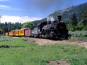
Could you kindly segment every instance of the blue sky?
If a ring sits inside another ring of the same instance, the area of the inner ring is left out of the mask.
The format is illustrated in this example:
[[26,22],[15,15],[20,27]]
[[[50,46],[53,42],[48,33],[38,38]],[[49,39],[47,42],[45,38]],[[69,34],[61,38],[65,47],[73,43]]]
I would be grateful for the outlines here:
[[53,11],[64,9],[72,6],[77,5],[84,3],[86,3],[87,1],[87,0],[0,0],[0,15],[16,16],[25,16],[34,17],[38,17],[43,18],[49,15],[49,14],[55,12]]

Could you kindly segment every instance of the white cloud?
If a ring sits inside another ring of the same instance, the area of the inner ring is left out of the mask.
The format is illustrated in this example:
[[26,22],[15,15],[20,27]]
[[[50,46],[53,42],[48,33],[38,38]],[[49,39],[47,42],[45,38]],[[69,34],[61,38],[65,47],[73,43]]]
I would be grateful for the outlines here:
[[0,10],[11,11],[20,11],[21,9],[20,8],[16,8],[6,5],[0,5]]
[[39,20],[42,18],[37,17],[33,17],[23,16],[1,16],[1,23],[9,22],[13,23],[18,22],[23,23],[28,21],[32,22],[30,21]]
[[4,5],[0,5],[0,8],[12,8],[10,6]]

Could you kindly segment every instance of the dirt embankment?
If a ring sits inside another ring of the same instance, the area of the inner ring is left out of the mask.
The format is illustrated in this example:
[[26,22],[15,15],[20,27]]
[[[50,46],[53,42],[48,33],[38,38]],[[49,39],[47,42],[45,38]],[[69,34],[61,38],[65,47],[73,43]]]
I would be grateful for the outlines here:
[[[59,40],[55,40],[43,39],[33,38],[29,38],[29,42],[34,42],[35,43],[39,45],[48,45],[61,44],[71,44],[72,45],[73,44],[82,46],[86,48],[87,48],[87,42],[85,41],[73,40],[61,40],[63,41]],[[30,41],[30,40],[31,40],[32,41]]]

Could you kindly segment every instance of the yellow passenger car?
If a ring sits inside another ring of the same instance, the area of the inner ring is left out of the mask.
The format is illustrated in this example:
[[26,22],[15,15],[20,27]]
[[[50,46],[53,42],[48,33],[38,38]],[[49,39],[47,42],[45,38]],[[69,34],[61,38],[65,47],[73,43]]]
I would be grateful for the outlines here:
[[20,30],[19,31],[19,35],[20,37],[25,36],[25,31],[26,30],[22,29]]
[[19,35],[19,31],[17,30],[14,31],[14,36],[18,37]]

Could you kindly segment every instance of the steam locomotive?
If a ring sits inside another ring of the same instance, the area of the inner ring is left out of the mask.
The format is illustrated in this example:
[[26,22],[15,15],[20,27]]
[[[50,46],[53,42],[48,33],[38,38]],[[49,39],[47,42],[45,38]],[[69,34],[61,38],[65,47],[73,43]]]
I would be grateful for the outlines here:
[[68,30],[65,23],[62,21],[62,16],[58,16],[57,18],[59,19],[55,21],[56,20],[52,21],[47,21],[41,22],[38,26],[37,24],[37,28],[36,26],[32,31],[32,36],[36,38],[37,36],[37,38],[41,38],[54,39],[64,40],[69,38]]

